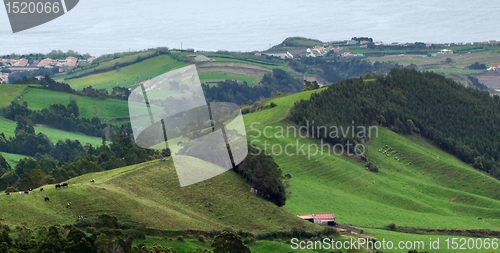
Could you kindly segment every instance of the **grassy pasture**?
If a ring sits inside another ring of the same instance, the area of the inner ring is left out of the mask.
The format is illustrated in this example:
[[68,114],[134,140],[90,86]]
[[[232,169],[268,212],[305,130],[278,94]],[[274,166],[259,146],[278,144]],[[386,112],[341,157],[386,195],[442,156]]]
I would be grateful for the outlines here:
[[[264,143],[268,142],[267,150],[273,157],[285,174],[291,175],[289,191],[291,195],[283,209],[295,214],[325,213],[334,212],[339,223],[374,229],[375,237],[384,236],[382,228],[392,223],[402,226],[422,228],[463,229],[483,229],[498,230],[500,223],[500,182],[476,170],[418,137],[399,135],[384,128],[378,128],[378,137],[373,137],[368,146],[368,158],[378,164],[380,171],[376,173],[368,171],[362,162],[329,153],[327,148],[315,155],[308,157],[307,150],[310,144],[321,147],[321,143],[316,140],[294,136],[294,131],[290,130],[288,136],[286,131],[290,126],[282,121],[295,101],[306,99],[311,94],[300,93],[284,97],[271,99],[278,107],[244,115],[249,140],[255,140],[254,145],[264,150]],[[413,235],[397,233],[400,238],[412,239]],[[289,144],[287,151],[294,155],[278,154]],[[391,147],[394,152],[388,156],[383,152]],[[305,154],[296,150],[305,144]],[[311,146],[311,152],[315,153],[315,147]],[[264,128],[266,133],[270,138],[264,137]]]
[[[73,140],[78,140],[84,145],[87,143],[92,144],[94,147],[102,145],[102,139],[98,137],[93,137],[78,133],[70,132],[65,131],[44,126],[35,126],[35,133],[41,133],[45,134],[55,145],[59,140],[64,140],[68,139]],[[3,132],[6,137],[14,137],[16,126],[16,122],[8,120],[4,118],[0,118],[0,133]]]
[[[55,190],[54,185],[45,185],[43,193],[36,189],[29,195],[0,196],[0,211],[4,224],[15,225],[25,222],[31,227],[73,223],[79,215],[86,217],[95,217],[104,213],[115,216],[122,222],[139,223],[153,228],[169,230],[199,230],[222,229],[228,227],[238,230],[252,231],[288,229],[292,227],[303,227],[310,230],[315,226],[302,220],[269,202],[252,195],[249,191],[250,187],[233,172],[226,172],[209,180],[185,187],[180,187],[177,175],[170,157],[166,162],[154,161],[104,172],[88,174],[69,180],[69,188]],[[72,208],[66,208],[67,202],[72,202]],[[50,202],[43,201],[45,196],[50,198]],[[23,212],[10,212],[15,208]],[[95,179],[96,183],[90,183],[90,179]]]
[[97,117],[103,120],[109,120],[119,118],[127,118],[129,115],[128,104],[126,100],[108,99],[103,99],[69,94],[69,93],[60,92],[37,88],[29,88],[28,92],[20,99],[19,103],[28,102],[28,108],[32,110],[40,110],[48,107],[53,104],[57,104],[68,105],[72,96],[78,104],[80,111],[80,118],[90,118]]
[[185,66],[186,64],[173,59],[168,55],[160,55],[116,70],[87,76],[75,79],[67,79],[63,81],[67,83],[73,88],[81,90],[86,87],[91,86],[95,88],[111,90],[114,86],[126,87],[145,80],[158,76],[171,70]]
[[22,93],[27,87],[24,85],[18,85],[0,84],[0,109],[10,105],[11,101]]

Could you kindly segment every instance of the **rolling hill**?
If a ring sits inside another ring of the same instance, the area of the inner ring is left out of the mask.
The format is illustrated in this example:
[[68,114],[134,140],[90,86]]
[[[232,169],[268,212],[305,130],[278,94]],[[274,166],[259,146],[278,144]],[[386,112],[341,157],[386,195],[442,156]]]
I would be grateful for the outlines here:
[[64,82],[69,84],[74,89],[80,90],[86,87],[91,86],[98,89],[106,89],[111,90],[114,86],[128,87],[139,82],[155,77],[173,69],[182,67],[186,65],[185,63],[177,61],[168,55],[159,55],[122,68],[102,73],[89,75],[80,78],[70,79],[65,79]]
[[[71,224],[80,216],[95,217],[101,214],[115,215],[121,222],[139,223],[151,228],[167,230],[199,230],[222,229],[228,227],[238,230],[252,231],[269,230],[281,230],[296,227],[314,228],[312,224],[307,223],[273,204],[251,194],[249,185],[232,172],[226,172],[219,176],[197,184],[181,188],[171,158],[164,162],[154,161],[104,172],[88,174],[69,180],[69,188],[55,189],[54,185],[45,185],[43,193],[36,189],[28,195],[13,194],[10,196],[0,195],[0,215],[2,224],[15,225],[25,222],[31,227],[46,226],[53,224]],[[50,202],[43,201],[45,196],[50,197]],[[72,203],[71,208],[65,208],[68,202]],[[90,183],[90,179],[95,179],[96,183]],[[11,210],[24,210],[21,212],[15,212]]]
[[76,95],[68,93],[54,91],[46,89],[31,87],[33,88],[28,88],[27,92],[19,99],[19,103],[28,102],[28,108],[32,110],[40,110],[48,107],[53,104],[61,104],[66,106],[70,101],[71,97],[73,97],[79,106],[80,118],[90,118],[97,117],[107,123],[114,123],[115,121],[119,121],[123,119],[128,119],[129,110],[127,101],[123,100],[104,98],[96,98]]
[[[53,185],[47,186],[44,192],[35,191],[30,195],[1,196],[0,216],[5,224],[17,224],[24,222],[35,225],[66,224],[73,222],[78,215],[92,217],[105,213],[111,214],[126,222],[143,224],[149,227],[170,230],[194,229],[199,230],[218,229],[226,227],[251,231],[287,229],[296,226],[313,226],[297,219],[295,215],[317,213],[335,213],[338,222],[358,227],[370,232],[377,238],[411,240],[423,236],[386,230],[391,223],[404,227],[428,229],[477,229],[500,230],[500,182],[464,163],[418,136],[397,134],[383,127],[378,127],[378,135],[369,141],[367,158],[379,165],[379,172],[375,173],[368,170],[362,161],[326,152],[310,156],[299,152],[291,154],[273,154],[273,148],[291,146],[294,152],[297,147],[313,145],[322,146],[318,140],[292,135],[280,135],[280,129],[291,129],[285,118],[297,101],[305,100],[322,89],[269,99],[266,104],[273,102],[278,106],[243,115],[248,137],[259,148],[264,149],[264,143],[269,144],[267,150],[273,157],[285,175],[290,174],[290,195],[285,206],[280,208],[249,193],[249,185],[233,173],[227,172],[209,180],[188,187],[180,188],[171,160],[164,162],[155,161],[105,172],[84,175],[70,180],[70,188],[55,191]],[[37,94],[29,91],[22,99],[36,100]],[[46,107],[51,102],[38,101],[33,106]],[[112,117],[115,112],[110,109],[101,113]],[[18,213],[8,212],[19,207],[26,212]],[[45,195],[50,197],[52,203],[46,203],[42,200]],[[72,209],[64,208],[67,202],[72,202]],[[89,179],[96,179],[97,183],[91,184]],[[80,100],[90,105],[95,102]],[[53,94],[55,100],[61,96]]]
[[[244,115],[249,141],[254,140],[254,145],[264,150],[264,142],[268,144],[267,150],[273,157],[285,174],[291,174],[289,190],[292,194],[283,208],[296,215],[305,214],[334,212],[339,223],[348,224],[372,231],[375,237],[384,236],[391,233],[383,232],[389,224],[394,223],[398,226],[421,228],[460,229],[479,229],[500,230],[500,182],[462,162],[419,137],[398,134],[379,126],[379,135],[368,143],[368,158],[378,164],[380,170],[377,174],[366,169],[363,162],[343,156],[328,154],[328,150],[310,157],[306,156],[308,145],[322,145],[318,140],[298,137],[294,136],[292,130],[288,137],[285,130],[290,126],[283,120],[295,102],[309,97],[313,93],[321,91],[315,90],[269,100],[267,104],[274,102],[276,107]],[[284,147],[290,144],[293,155],[279,154],[279,146]],[[397,233],[397,238],[413,239],[413,234]],[[297,146],[305,145],[306,154],[295,153]],[[389,149],[395,153],[388,157],[383,151]],[[280,132],[281,128],[285,129],[284,137]],[[267,135],[272,137],[266,138],[263,132],[265,128]],[[273,144],[275,149],[272,153]]]
[[[73,140],[78,140],[84,145],[87,143],[92,144],[94,147],[102,145],[102,138],[89,136],[79,133],[70,132],[44,126],[39,125],[34,127],[37,134],[41,132],[47,136],[51,142],[55,144],[60,140],[64,140],[68,139]],[[3,132],[6,137],[14,137],[15,133],[16,126],[17,126],[16,122],[0,117],[0,133]]]

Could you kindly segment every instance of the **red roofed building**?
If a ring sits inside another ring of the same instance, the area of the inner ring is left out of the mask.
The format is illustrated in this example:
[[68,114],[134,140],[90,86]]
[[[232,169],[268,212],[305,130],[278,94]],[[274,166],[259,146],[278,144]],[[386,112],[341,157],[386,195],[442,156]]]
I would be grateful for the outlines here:
[[52,60],[53,59],[48,58],[41,60],[37,65],[37,67],[44,67],[51,68],[55,65]]
[[12,66],[18,66],[23,67],[27,65],[28,64],[28,60],[23,58],[19,60],[12,63]]
[[316,224],[323,225],[335,225],[335,215],[332,213],[328,213],[330,214],[322,214],[302,215],[298,215],[298,217]]
[[76,64],[78,60],[77,58],[73,57],[67,57],[66,59],[66,63],[63,65],[70,66],[76,66]]

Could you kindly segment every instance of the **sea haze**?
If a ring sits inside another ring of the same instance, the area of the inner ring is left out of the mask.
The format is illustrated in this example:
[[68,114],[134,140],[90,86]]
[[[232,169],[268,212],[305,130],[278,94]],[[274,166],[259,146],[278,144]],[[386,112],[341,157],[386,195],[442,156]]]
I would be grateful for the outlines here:
[[84,53],[95,55],[164,46],[173,48],[193,48],[199,50],[217,50],[244,51],[263,50],[281,42],[287,37],[299,36],[319,39],[323,41],[345,40],[353,37],[367,36],[386,43],[397,42],[469,42],[491,40],[500,40],[500,23],[495,21],[500,10],[500,2],[480,0],[476,1],[452,0],[388,1],[351,0],[340,1],[322,0],[307,1],[301,0],[204,1],[196,0],[173,1],[153,0],[128,1],[107,0],[82,0],[75,8],[62,17],[32,29],[13,34],[9,24],[5,9],[0,10],[0,54],[20,53],[24,54],[36,52],[47,53],[54,49],[66,50],[71,49]]

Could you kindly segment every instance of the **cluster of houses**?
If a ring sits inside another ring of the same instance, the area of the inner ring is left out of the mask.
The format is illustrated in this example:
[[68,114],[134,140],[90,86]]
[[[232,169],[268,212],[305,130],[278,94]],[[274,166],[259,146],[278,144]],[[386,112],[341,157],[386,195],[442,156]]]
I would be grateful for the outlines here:
[[338,46],[336,47],[332,45],[324,46],[319,45],[312,48],[307,48],[306,51],[306,56],[309,57],[316,57],[323,56],[332,51],[338,54],[339,53],[343,50],[343,48]]
[[66,59],[60,60],[55,60],[48,58],[41,60],[40,61],[36,60],[29,64],[29,60],[24,58],[20,59],[0,59],[0,68],[7,69],[11,72],[9,73],[0,73],[0,83],[7,83],[8,81],[9,74],[13,72],[28,71],[38,70],[40,68],[50,68],[59,67],[59,72],[66,72],[68,67],[73,67],[77,65],[83,63],[92,63],[95,59],[95,57],[92,57],[86,60],[79,60],[75,57],[67,57]]
[[[299,56],[312,57],[320,57],[325,55],[329,52],[332,51],[338,54],[343,50],[343,48],[338,46],[328,45],[329,46],[323,45],[317,45],[317,46],[310,48],[308,48],[304,51],[299,51],[293,52],[293,54],[288,51],[284,53],[270,53],[264,54],[269,56],[278,57],[284,59],[295,59],[293,58]],[[255,53],[256,56],[260,56],[262,54],[257,52],[258,53]]]
[[78,59],[74,57],[67,57],[66,59],[62,60],[55,60],[48,58],[42,60],[37,63],[37,67],[53,68],[54,67],[64,67],[66,66],[73,67],[77,65]]

